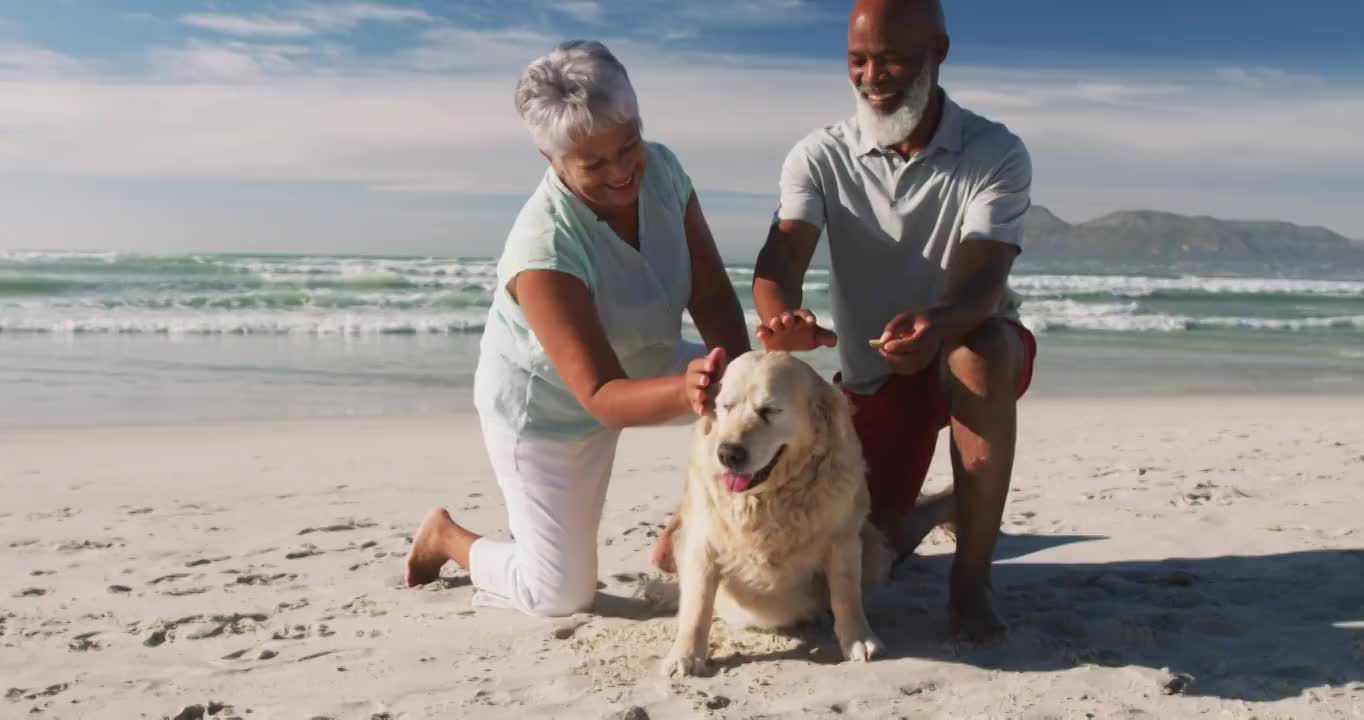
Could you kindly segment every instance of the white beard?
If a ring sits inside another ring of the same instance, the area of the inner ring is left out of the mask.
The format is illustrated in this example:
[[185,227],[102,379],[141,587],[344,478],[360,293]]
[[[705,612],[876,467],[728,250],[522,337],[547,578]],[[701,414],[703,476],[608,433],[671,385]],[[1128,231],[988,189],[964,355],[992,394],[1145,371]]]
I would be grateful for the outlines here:
[[893,146],[905,140],[919,125],[924,119],[933,91],[930,65],[925,63],[921,71],[903,97],[900,106],[887,114],[873,107],[865,96],[866,89],[853,86],[856,105],[856,115],[861,132],[873,139],[878,147]]

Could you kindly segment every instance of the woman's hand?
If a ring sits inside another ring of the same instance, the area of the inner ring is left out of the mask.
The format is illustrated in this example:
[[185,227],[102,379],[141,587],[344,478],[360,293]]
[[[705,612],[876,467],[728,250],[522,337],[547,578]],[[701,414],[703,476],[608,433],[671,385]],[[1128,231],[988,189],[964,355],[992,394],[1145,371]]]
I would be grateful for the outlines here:
[[693,360],[689,363],[684,375],[684,393],[686,401],[696,415],[712,415],[714,411],[714,401],[719,382],[728,363],[727,353],[722,347],[715,347],[704,357]]

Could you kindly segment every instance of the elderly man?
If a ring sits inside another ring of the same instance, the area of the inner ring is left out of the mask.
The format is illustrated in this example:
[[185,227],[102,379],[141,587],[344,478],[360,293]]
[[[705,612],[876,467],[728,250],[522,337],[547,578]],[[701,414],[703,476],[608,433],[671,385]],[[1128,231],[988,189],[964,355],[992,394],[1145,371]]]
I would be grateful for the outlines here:
[[[1022,142],[1002,126],[958,106],[939,86],[939,68],[948,55],[949,41],[939,0],[858,0],[849,20],[848,69],[856,106],[855,117],[810,133],[791,150],[782,168],[780,205],[755,271],[754,298],[764,323],[757,335],[766,348],[798,351],[837,346],[842,370],[838,380],[853,403],[855,424],[867,459],[874,520],[901,553],[910,553],[934,525],[954,521],[957,545],[950,583],[950,608],[954,632],[979,642],[1002,638],[1007,627],[992,605],[990,566],[1008,491],[1015,451],[1016,403],[1030,382],[1036,348],[1033,336],[1017,322],[1016,301],[1005,282],[1022,242],[1022,221],[1030,202],[1031,162]],[[838,337],[801,306],[801,285],[822,230],[827,232],[831,260],[833,313]],[[954,491],[916,503],[933,455],[939,430],[950,425]]]

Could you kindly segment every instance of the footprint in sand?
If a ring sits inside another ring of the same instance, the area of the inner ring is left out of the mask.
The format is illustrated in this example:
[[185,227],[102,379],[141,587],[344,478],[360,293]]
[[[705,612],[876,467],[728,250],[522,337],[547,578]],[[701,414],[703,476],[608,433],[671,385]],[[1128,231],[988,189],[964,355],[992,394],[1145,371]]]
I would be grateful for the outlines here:
[[35,539],[21,539],[9,543],[8,547],[12,549],[31,546],[37,544],[39,541]]
[[1222,486],[1210,481],[1197,483],[1191,491],[1182,494],[1170,501],[1170,505],[1194,507],[1214,503],[1225,505],[1230,504],[1240,499],[1252,497],[1249,494],[1233,486]]
[[101,645],[96,642],[92,639],[101,633],[97,632],[89,632],[75,636],[68,644],[68,649],[75,652],[83,652],[103,649]]
[[377,527],[376,523],[366,520],[360,520],[348,519],[328,526],[313,528],[306,528],[298,532],[299,536],[322,532],[329,533],[350,531]]
[[231,585],[266,586],[284,582],[290,582],[297,579],[298,575],[291,573],[278,573],[273,575],[261,574],[255,574],[239,575]]
[[221,557],[205,558],[201,558],[184,563],[186,567],[197,567],[230,559],[230,556],[219,556]]
[[[210,702],[206,705],[188,705],[177,715],[169,720],[202,720],[206,717],[216,717],[221,715],[225,720],[230,720],[236,717],[236,708],[224,702]],[[247,710],[248,714],[252,710]]]
[[150,581],[149,585],[157,585],[168,582],[173,582],[192,576],[187,573],[173,573],[167,575],[161,576]]
[[307,558],[322,554],[325,552],[310,544],[299,550],[285,554],[285,558],[289,560],[294,560]]
[[26,588],[15,593],[14,597],[18,598],[33,597],[40,597],[44,596],[48,593],[48,589],[33,587],[31,588]]
[[59,683],[40,690],[32,690],[17,688],[10,688],[5,695],[6,699],[15,702],[22,700],[28,700],[30,701],[45,697],[54,697],[70,688],[68,683]]
[[80,540],[82,541],[71,541],[57,545],[56,551],[65,553],[76,552],[88,550],[107,549],[114,547],[115,545],[122,546],[123,542],[114,541]]
[[259,625],[269,619],[267,615],[262,613],[235,613],[230,615],[215,615],[209,618],[206,629],[187,635],[187,639],[192,640],[208,639],[225,635],[240,635],[254,630]]
[[302,640],[314,637],[330,637],[336,633],[325,623],[314,625],[297,625],[287,626],[273,633],[271,637],[275,640]]
[[194,588],[182,589],[165,591],[161,594],[168,596],[176,597],[196,595],[205,593],[210,589],[206,587],[198,587]]
[[[207,618],[203,615],[192,615],[173,620],[158,619],[152,622],[142,644],[148,647],[158,647],[166,643],[176,640],[182,628],[189,626],[198,626],[195,630],[186,633],[186,639],[197,640],[212,638],[224,635],[237,635],[252,631],[269,619],[264,613],[237,613],[229,615],[214,615]],[[129,634],[141,634],[144,628],[137,622],[129,627]]]

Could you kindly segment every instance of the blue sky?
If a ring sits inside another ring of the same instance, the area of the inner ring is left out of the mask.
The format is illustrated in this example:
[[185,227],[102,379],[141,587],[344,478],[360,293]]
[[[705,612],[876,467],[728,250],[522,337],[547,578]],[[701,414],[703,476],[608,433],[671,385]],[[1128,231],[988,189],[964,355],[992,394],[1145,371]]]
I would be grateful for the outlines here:
[[[522,66],[558,38],[595,37],[607,41],[632,70],[649,136],[673,146],[692,175],[726,255],[751,260],[771,211],[778,167],[788,147],[811,129],[842,120],[852,109],[843,64],[847,3],[804,0],[496,0],[453,2],[127,1],[17,0],[0,7],[0,211],[6,219],[0,247],[129,249],[162,252],[215,250],[493,255],[543,166],[511,109],[511,89]],[[1364,140],[1356,128],[1364,112],[1364,4],[1356,2],[1145,2],[946,0],[953,49],[943,84],[963,104],[1009,125],[1027,141],[1036,165],[1034,201],[1075,222],[1117,209],[1152,208],[1236,218],[1288,219],[1364,238]]]

